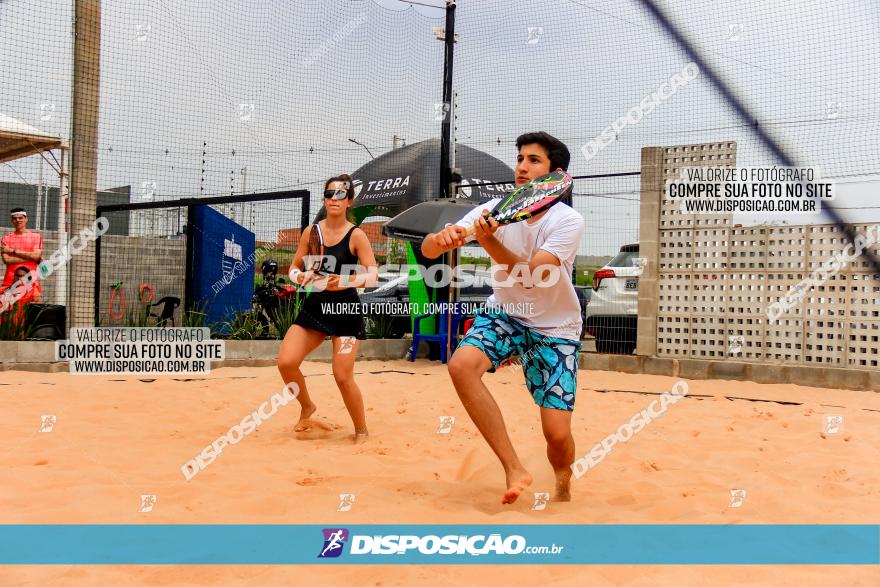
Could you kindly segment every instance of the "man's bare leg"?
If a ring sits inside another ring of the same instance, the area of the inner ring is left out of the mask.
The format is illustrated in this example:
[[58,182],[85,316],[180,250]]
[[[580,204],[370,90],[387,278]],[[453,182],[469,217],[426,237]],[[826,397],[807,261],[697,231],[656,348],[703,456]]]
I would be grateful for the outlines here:
[[543,433],[547,442],[547,457],[554,470],[556,482],[554,501],[570,501],[570,484],[572,473],[571,466],[574,461],[575,451],[574,439],[571,433],[571,422],[572,412],[540,407]]
[[513,503],[532,482],[532,477],[520,462],[508,435],[500,409],[482,380],[482,376],[491,368],[491,362],[481,350],[471,346],[465,346],[456,350],[448,366],[448,370],[458,394],[467,412],[493,451],[500,460],[506,474],[507,488],[502,500],[503,504]]
[[281,345],[278,360],[278,368],[285,383],[295,382],[299,389],[298,400],[301,406],[301,415],[293,431],[300,432],[312,427],[310,418],[316,410],[316,406],[312,401],[307,391],[304,376],[300,370],[300,366],[306,356],[321,344],[325,338],[324,334],[294,325],[289,328]]

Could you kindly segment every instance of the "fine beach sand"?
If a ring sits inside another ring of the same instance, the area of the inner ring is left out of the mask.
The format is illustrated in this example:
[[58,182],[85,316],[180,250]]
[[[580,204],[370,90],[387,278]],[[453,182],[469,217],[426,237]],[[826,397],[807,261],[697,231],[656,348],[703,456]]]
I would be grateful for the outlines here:
[[[513,442],[536,481],[515,505],[501,506],[504,478],[499,464],[465,413],[442,365],[425,361],[363,361],[356,364],[357,379],[365,396],[371,439],[364,445],[351,444],[352,428],[327,363],[308,362],[302,367],[319,408],[316,416],[328,426],[297,437],[292,430],[300,409],[293,401],[187,483],[179,467],[282,387],[276,368],[220,368],[202,379],[160,378],[147,382],[126,376],[93,377],[8,371],[0,374],[0,412],[5,436],[0,451],[0,513],[4,523],[323,524],[327,526],[370,523],[555,524],[668,523],[673,524],[880,523],[880,394],[732,381],[689,381],[689,394],[579,480],[572,480],[572,503],[551,503],[544,511],[532,511],[533,492],[552,492],[553,482],[537,413],[517,368],[505,368],[486,379],[504,414]],[[1,585],[536,585],[875,585],[876,566],[490,566],[486,565],[384,566],[198,566],[8,566],[0,569]],[[671,389],[675,378],[581,370],[573,428],[579,456],[650,403],[653,395]],[[842,415],[843,433],[823,433],[825,415]],[[352,511],[336,512],[340,492],[357,495]],[[156,494],[157,502],[151,513],[138,513],[141,494]],[[746,489],[747,497],[739,508],[729,508],[731,489]],[[450,434],[437,434],[440,416],[457,418]],[[52,432],[38,433],[42,414],[57,416]]]

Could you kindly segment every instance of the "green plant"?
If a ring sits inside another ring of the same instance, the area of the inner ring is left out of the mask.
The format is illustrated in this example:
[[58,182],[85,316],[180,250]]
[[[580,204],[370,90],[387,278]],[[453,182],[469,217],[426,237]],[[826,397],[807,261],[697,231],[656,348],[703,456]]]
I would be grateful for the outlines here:
[[24,340],[32,334],[34,328],[33,324],[25,326],[24,313],[23,305],[19,302],[17,302],[0,315],[0,340],[9,341]]
[[148,326],[148,310],[146,305],[144,305],[140,311],[126,313],[124,320],[125,322],[125,326],[131,328],[144,328]]
[[378,315],[374,316],[369,316],[365,317],[365,327],[367,338],[376,339],[380,339],[389,338],[393,327],[393,322],[391,317],[387,315]]
[[387,249],[386,262],[389,264],[405,264],[407,261],[407,256],[405,246],[405,242],[397,239],[389,239],[388,242]]
[[181,322],[181,327],[192,328],[200,328],[206,326],[207,318],[207,314],[204,310],[203,304],[195,304],[194,306],[184,312]]
[[582,286],[591,286],[593,281],[593,275],[584,275],[581,273],[577,273],[575,277],[575,285]]
[[283,339],[289,329],[295,321],[302,306],[305,296],[297,292],[292,302],[281,302],[274,313],[273,325],[279,338]]
[[591,286],[593,282],[593,275],[602,267],[597,265],[580,265],[575,267],[575,285]]
[[248,310],[237,314],[229,324],[228,322],[229,332],[228,338],[234,340],[254,340],[259,336],[262,326],[253,311]]
[[458,265],[474,265],[480,267],[489,268],[491,264],[491,259],[484,257],[463,256],[463,255],[459,257]]

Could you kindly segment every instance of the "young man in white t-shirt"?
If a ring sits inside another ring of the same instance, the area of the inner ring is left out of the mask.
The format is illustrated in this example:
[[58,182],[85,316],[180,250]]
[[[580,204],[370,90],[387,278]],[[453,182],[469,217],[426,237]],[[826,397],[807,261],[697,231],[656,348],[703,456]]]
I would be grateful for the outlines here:
[[[425,238],[421,250],[426,257],[434,258],[465,243],[466,228],[478,222],[476,240],[489,254],[495,265],[493,295],[457,348],[448,365],[450,376],[466,410],[503,465],[506,474],[507,488],[501,503],[513,503],[532,482],[532,477],[520,462],[508,435],[501,412],[482,379],[485,372],[494,370],[515,355],[520,355],[528,388],[540,410],[543,433],[547,442],[547,454],[556,476],[556,501],[568,501],[575,450],[571,429],[571,417],[574,404],[581,323],[580,306],[570,278],[585,223],[583,217],[567,204],[560,203],[525,221],[501,227],[487,216],[497,199],[477,207],[457,223]],[[570,160],[569,151],[561,141],[544,132],[522,134],[517,140],[518,153],[515,182],[519,186],[559,168],[566,170]],[[541,266],[552,271],[535,271]]]

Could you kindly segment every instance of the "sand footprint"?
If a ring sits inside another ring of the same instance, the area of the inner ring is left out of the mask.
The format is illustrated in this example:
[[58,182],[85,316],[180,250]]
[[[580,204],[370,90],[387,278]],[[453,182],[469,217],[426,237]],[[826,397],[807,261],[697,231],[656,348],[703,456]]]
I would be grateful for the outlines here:
[[316,486],[331,480],[335,478],[329,477],[306,477],[302,479],[295,482],[297,485],[304,486]]
[[471,449],[463,458],[455,477],[456,480],[461,481],[467,478],[473,473],[472,466],[477,449]]
[[333,431],[340,427],[326,424],[319,420],[310,420],[299,423],[303,429],[294,431],[295,438],[299,440],[312,440],[328,438]]

